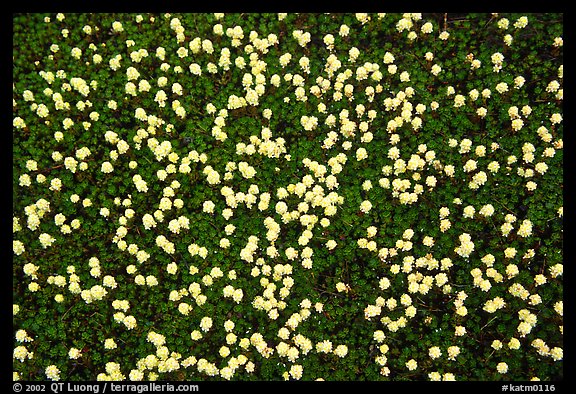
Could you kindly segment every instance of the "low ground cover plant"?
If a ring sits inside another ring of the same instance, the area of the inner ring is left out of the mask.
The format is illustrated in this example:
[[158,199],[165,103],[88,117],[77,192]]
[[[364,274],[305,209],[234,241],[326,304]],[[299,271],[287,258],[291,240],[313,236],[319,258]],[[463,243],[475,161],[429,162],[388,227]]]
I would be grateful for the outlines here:
[[13,379],[35,380],[561,380],[563,353],[563,27],[562,14],[230,14],[18,14],[13,17]]

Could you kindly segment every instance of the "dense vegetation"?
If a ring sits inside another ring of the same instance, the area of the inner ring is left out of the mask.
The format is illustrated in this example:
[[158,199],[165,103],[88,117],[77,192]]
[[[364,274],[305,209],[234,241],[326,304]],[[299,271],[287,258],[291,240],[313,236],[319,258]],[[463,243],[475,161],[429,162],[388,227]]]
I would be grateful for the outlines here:
[[19,14],[13,16],[13,288],[14,380],[286,380],[561,380],[563,353],[563,108],[562,14]]

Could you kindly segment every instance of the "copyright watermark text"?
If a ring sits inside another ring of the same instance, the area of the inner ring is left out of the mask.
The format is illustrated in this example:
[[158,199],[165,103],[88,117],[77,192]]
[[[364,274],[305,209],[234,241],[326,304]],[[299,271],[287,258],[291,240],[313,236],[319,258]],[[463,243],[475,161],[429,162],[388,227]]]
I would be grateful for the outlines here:
[[114,383],[110,382],[88,383],[57,382],[51,383],[22,383],[18,382],[13,384],[13,392],[18,393],[22,392],[24,393],[51,392],[55,394],[66,393],[92,393],[96,394],[115,393],[136,393],[141,394],[147,392],[199,392],[199,386],[194,384],[174,383],[165,382],[159,383],[154,382],[140,383]]

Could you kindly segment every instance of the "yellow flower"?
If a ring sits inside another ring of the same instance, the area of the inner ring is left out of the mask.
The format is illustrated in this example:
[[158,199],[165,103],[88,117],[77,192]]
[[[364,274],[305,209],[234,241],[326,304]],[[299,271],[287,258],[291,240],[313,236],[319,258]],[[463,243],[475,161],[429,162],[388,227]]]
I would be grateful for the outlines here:
[[433,359],[435,359],[441,356],[442,353],[439,347],[438,346],[434,346],[430,348],[429,349],[429,356]]
[[500,362],[500,364],[499,362],[496,368],[497,370],[500,374],[506,374],[508,371],[508,365],[504,362]]
[[61,372],[57,366],[53,365],[50,365],[45,369],[45,373],[48,379],[55,381],[59,381],[60,379],[60,372]]
[[413,359],[411,359],[405,363],[406,367],[411,371],[416,370],[418,366],[417,362]]

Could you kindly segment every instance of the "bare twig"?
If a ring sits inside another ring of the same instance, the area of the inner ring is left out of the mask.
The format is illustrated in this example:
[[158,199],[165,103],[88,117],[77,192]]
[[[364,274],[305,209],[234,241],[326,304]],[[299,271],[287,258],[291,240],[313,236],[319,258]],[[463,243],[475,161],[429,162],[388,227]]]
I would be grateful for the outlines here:
[[75,305],[76,304],[74,304],[69,307],[71,308],[67,308],[69,309],[62,315],[61,320],[62,321],[66,315]]
[[486,327],[493,321],[498,317],[495,317],[493,318],[480,329],[480,331],[481,331]]

